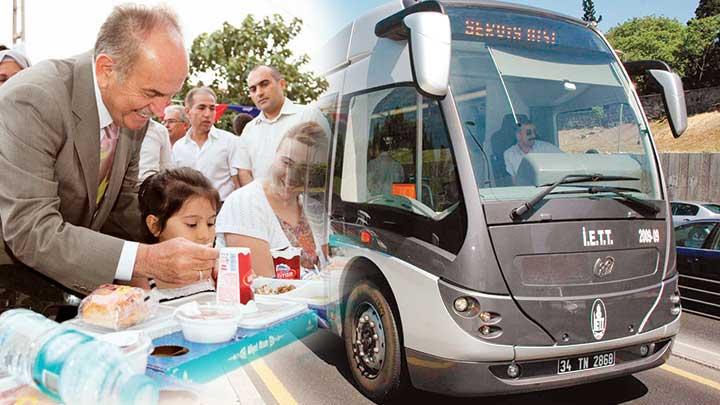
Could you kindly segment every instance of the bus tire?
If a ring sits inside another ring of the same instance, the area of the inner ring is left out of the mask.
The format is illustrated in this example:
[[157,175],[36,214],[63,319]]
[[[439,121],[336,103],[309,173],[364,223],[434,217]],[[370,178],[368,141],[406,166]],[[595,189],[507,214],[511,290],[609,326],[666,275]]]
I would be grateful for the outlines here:
[[349,366],[356,386],[363,395],[376,402],[384,402],[396,396],[407,387],[405,368],[403,364],[403,352],[401,344],[398,312],[392,300],[388,300],[382,289],[370,280],[363,280],[356,285],[348,297],[343,327],[343,338]]

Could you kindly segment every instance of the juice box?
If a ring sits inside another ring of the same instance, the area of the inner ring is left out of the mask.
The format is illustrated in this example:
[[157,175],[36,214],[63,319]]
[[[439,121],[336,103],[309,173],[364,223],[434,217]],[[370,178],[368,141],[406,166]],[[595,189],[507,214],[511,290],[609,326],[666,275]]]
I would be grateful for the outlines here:
[[217,263],[218,272],[217,281],[217,302],[225,304],[244,304],[253,299],[253,291],[251,287],[249,278],[252,273],[251,266],[251,262],[250,249],[237,247],[222,247],[220,251]]

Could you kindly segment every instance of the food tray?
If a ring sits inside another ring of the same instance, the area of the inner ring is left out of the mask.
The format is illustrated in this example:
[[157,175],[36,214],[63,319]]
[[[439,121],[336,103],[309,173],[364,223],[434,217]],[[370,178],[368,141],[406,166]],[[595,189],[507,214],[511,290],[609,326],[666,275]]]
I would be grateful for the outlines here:
[[275,295],[267,295],[255,294],[256,301],[260,302],[275,301],[295,302],[307,304],[312,310],[316,307],[323,307],[332,302],[327,293],[327,288],[324,280],[290,280],[263,278],[257,278],[253,283],[253,288],[266,284],[273,288],[283,285],[291,284],[296,286],[297,288],[289,292]]
[[[181,330],[179,324],[173,317],[175,308],[160,304],[156,308],[153,314],[147,319],[140,323],[122,330],[125,331],[141,331],[151,339]],[[87,323],[78,318],[74,318],[63,323],[64,324],[78,330],[88,332],[92,334],[105,334],[119,332],[115,330]]]

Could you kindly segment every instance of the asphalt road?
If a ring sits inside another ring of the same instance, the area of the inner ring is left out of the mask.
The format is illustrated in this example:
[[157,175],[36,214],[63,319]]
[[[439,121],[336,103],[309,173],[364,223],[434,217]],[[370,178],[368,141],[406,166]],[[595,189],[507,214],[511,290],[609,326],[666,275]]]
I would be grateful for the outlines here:
[[[279,350],[243,368],[229,374],[225,380],[217,382],[213,389],[216,399],[202,394],[203,401],[208,403],[273,404],[372,404],[353,387],[342,344],[338,338],[323,330]],[[672,356],[667,365],[630,376],[568,388],[519,395],[477,398],[456,398],[412,390],[405,395],[399,403],[447,403],[468,404],[473,403],[514,404],[608,404],[625,403],[658,405],[667,404],[720,404],[720,366],[713,368],[688,359]],[[694,342],[716,342],[718,345],[703,346],[705,350],[720,350],[720,321],[685,314],[684,324],[688,326],[681,333],[682,339]]]

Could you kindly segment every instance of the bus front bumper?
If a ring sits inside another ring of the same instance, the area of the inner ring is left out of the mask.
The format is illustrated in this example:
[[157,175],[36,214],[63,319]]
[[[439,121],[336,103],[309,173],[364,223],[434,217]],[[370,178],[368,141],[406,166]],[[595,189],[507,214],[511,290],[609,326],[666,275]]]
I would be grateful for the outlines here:
[[[420,389],[455,396],[482,396],[508,394],[545,390],[593,382],[631,374],[662,365],[670,355],[674,337],[601,351],[577,354],[572,356],[508,362],[468,362],[444,359],[407,348],[406,355],[409,374],[413,385]],[[578,362],[588,367],[592,365],[595,355],[606,359],[609,352],[613,354],[613,365],[600,364],[598,368],[577,369]],[[507,374],[511,364],[518,368],[519,375],[513,378]],[[570,371],[561,364],[561,360],[566,365],[571,365]],[[548,352],[552,353],[552,348],[548,348]],[[643,355],[646,348],[648,353]]]

